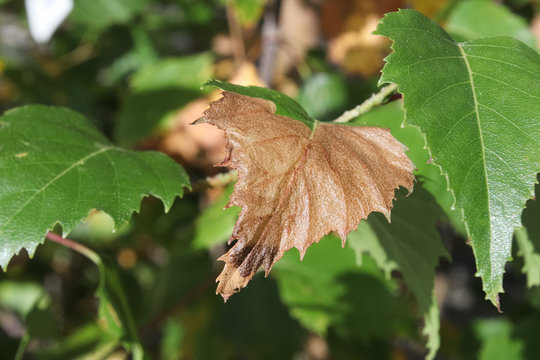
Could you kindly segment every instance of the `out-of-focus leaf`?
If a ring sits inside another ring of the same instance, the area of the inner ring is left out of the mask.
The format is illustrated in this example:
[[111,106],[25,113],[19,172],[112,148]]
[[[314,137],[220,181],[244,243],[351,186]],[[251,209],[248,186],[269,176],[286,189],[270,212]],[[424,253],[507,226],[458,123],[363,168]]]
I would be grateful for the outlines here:
[[131,91],[123,102],[116,124],[115,133],[116,140],[123,146],[132,146],[146,137],[156,134],[170,126],[177,111],[187,104],[201,95],[200,89],[211,73],[212,56],[208,53],[204,53],[173,59],[164,59],[146,66],[133,75],[131,82]]
[[0,309],[15,312],[23,323],[25,336],[29,338],[52,338],[56,336],[58,332],[56,321],[51,311],[51,299],[42,286],[36,283],[24,282],[16,282],[7,280],[0,283]]
[[393,208],[390,223],[380,213],[374,213],[368,218],[368,222],[377,236],[378,241],[385,250],[389,260],[397,264],[397,268],[402,274],[409,288],[415,296],[419,305],[419,313],[423,314],[427,312],[431,304],[435,273],[435,269],[441,257],[447,257],[448,255],[435,226],[442,213],[431,195],[420,186],[416,185],[412,195],[406,196],[406,191],[400,191],[397,195],[397,199]]
[[361,272],[377,276],[382,280],[381,275],[372,259],[365,258],[362,267],[358,267],[354,251],[348,245],[343,249],[338,238],[331,236],[323,238],[316,246],[309,248],[303,260],[299,260],[298,252],[294,250],[285,253],[282,259],[275,264],[274,271],[278,284],[281,298],[289,308],[292,316],[296,318],[307,328],[319,334],[325,334],[329,326],[340,319],[343,314],[339,314],[339,298],[345,296],[347,290],[346,286],[339,278],[349,272]]
[[321,14],[321,22],[322,28],[329,40],[327,53],[328,58],[334,63],[338,64],[348,73],[357,74],[365,78],[378,76],[383,64],[383,59],[388,50],[388,40],[383,37],[373,35],[372,33],[383,14],[409,5],[410,1],[398,0],[387,0],[383,1],[373,0],[356,1],[334,0],[327,0],[323,2]]
[[184,338],[184,331],[183,327],[181,323],[170,318],[166,323],[163,329],[163,339],[161,343],[160,360],[176,360],[181,358],[182,354],[182,342]]
[[489,0],[473,0],[469,1],[461,1],[457,7],[453,10],[449,17],[446,25],[446,29],[456,41],[464,41],[487,37],[506,36],[513,37],[536,49],[536,40],[524,19],[513,13],[505,6]]
[[426,346],[428,350],[428,354],[426,356],[426,360],[430,360],[434,359],[440,346],[440,318],[439,305],[435,296],[435,291],[433,291],[431,303],[429,310],[425,313],[423,317],[424,321],[424,325],[422,333],[427,339]]
[[143,10],[149,2],[149,0],[75,0],[75,5],[69,18],[78,23],[84,24],[95,30],[99,31],[114,24],[124,24],[130,21],[135,15]]
[[0,307],[16,312],[24,319],[36,305],[42,297],[47,296],[43,288],[39,284],[26,282],[1,281],[0,286]]
[[537,331],[540,327],[540,315],[537,310],[535,313],[525,316],[519,320],[514,322],[515,329],[513,334],[513,342],[519,343],[523,340],[523,350],[522,354],[523,359],[535,359],[540,352],[540,343],[538,340]]
[[478,274],[482,279],[486,298],[499,308],[499,293],[503,291],[502,280],[505,265],[511,254],[512,233],[521,226],[520,215],[528,199],[532,196],[537,173],[540,169],[540,124],[537,120],[540,112],[540,58],[537,53],[517,40],[504,37],[475,40],[458,44],[439,26],[420,13],[410,10],[387,14],[378,26],[377,33],[392,38],[394,52],[388,57],[380,83],[396,83],[403,94],[406,113],[406,124],[418,126],[425,135],[428,149],[448,179],[449,188],[456,198],[456,207],[461,209],[476,259]]
[[[540,204],[536,197],[534,200],[530,200],[527,202],[527,206],[522,215],[522,220],[524,227],[516,230],[515,235],[516,241],[519,248],[518,255],[522,256],[524,261],[523,270],[527,277],[527,286],[530,287],[540,285]],[[540,195],[540,185],[536,184],[536,196]]]
[[67,234],[94,209],[100,209],[111,215],[117,227],[125,223],[138,208],[142,197],[152,195],[161,199],[167,211],[176,197],[183,194],[183,188],[189,185],[188,177],[182,168],[164,154],[155,152],[133,152],[114,146],[82,116],[70,110],[43,106],[28,106],[6,112],[0,119],[0,166],[3,170],[3,175],[0,179],[0,242],[2,249],[0,253],[0,266],[6,266],[12,256],[24,247],[32,255],[36,247],[56,224],[61,224],[63,233]]
[[439,332],[439,312],[438,305],[434,296],[434,287],[435,269],[441,257],[449,256],[443,245],[435,226],[442,214],[431,195],[421,186],[417,184],[412,195],[406,197],[405,191],[398,193],[394,208],[392,211],[390,224],[380,213],[371,214],[366,224],[361,224],[358,230],[349,235],[349,243],[356,251],[357,255],[366,252],[374,258],[381,269],[389,276],[392,269],[401,272],[407,285],[414,295],[419,305],[419,314],[424,317],[424,333],[427,337],[427,344],[430,360],[434,357],[440,345]]
[[522,340],[512,339],[513,325],[508,319],[489,319],[478,321],[474,327],[475,333],[481,343],[481,347],[478,359],[481,360],[509,360],[507,359],[519,360],[524,359],[523,354],[523,349],[524,345]]
[[364,257],[364,252],[370,255],[377,265],[385,275],[387,279],[391,278],[392,271],[398,270],[398,264],[389,258],[387,252],[382,246],[377,237],[377,235],[368,221],[362,221],[358,226],[357,230],[349,234],[348,239],[349,246],[355,251],[356,258],[358,266],[362,266],[362,261]]
[[227,187],[221,196],[213,203],[201,212],[196,221],[195,236],[192,244],[196,248],[209,248],[215,245],[226,242],[229,238],[237,218],[240,211],[240,207],[235,207],[225,208],[233,191],[233,185]]
[[[265,279],[261,276],[257,276],[250,285],[250,291],[241,292],[231,299],[225,306],[220,302],[211,323],[213,332],[224,343],[221,348],[225,350],[230,349],[229,354],[219,351],[211,357],[196,356],[197,360],[201,358],[210,360],[218,358],[227,359],[246,359],[255,358],[263,360],[286,359],[292,359],[301,351],[307,332],[290,315],[280,298],[279,292],[273,279]],[[200,346],[209,348],[205,338],[199,339]],[[206,353],[216,353],[216,349],[207,349]]]
[[36,353],[36,358],[42,360],[61,360],[84,359],[100,359],[107,358],[119,344],[118,339],[95,324],[89,324],[78,329],[60,342],[42,350]]
[[241,25],[248,27],[254,26],[260,18],[263,12],[266,0],[227,0],[227,2],[234,10],[236,16]]
[[300,90],[297,100],[302,107],[312,116],[320,120],[330,120],[332,116],[336,115],[336,111],[342,110],[347,101],[347,91],[343,77],[336,74],[324,73],[316,73],[305,81]]
[[149,64],[156,62],[158,55],[145,28],[141,26],[131,26],[130,29],[131,36],[133,40],[133,48],[129,51],[121,56],[116,58],[110,66],[103,72],[103,79],[106,84],[111,85],[116,85],[123,77],[140,68]]
[[528,234],[526,229],[520,228],[515,231],[515,235],[516,243],[518,247],[518,255],[523,257],[523,265],[522,272],[526,274],[527,280],[527,286],[531,287],[540,285],[540,254],[536,251],[535,247]]

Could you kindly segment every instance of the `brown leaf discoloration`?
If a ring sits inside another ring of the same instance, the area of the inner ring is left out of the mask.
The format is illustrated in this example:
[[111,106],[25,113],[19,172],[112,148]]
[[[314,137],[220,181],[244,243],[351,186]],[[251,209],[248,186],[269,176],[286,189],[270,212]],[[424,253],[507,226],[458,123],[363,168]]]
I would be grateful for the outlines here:
[[361,220],[374,211],[382,212],[389,219],[395,189],[401,185],[412,190],[414,179],[412,173],[413,165],[404,153],[404,147],[385,129],[373,127],[356,127],[333,124],[318,124],[313,131],[301,122],[275,114],[275,105],[269,101],[224,91],[223,98],[213,103],[201,120],[225,130],[228,142],[225,160],[218,166],[228,166],[238,170],[238,180],[228,205],[243,207],[229,241],[237,240],[233,247],[219,259],[225,262],[225,267],[217,279],[219,283],[217,290],[225,300],[247,284],[261,265],[268,273],[275,262],[290,248],[296,247],[303,258],[308,247],[331,231],[337,232],[344,243],[347,234],[356,228]]

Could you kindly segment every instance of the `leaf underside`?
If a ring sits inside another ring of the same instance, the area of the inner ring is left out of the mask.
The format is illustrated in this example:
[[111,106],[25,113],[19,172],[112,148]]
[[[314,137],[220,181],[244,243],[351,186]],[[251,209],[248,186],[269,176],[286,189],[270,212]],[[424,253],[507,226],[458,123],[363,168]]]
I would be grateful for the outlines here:
[[385,15],[376,32],[393,40],[393,52],[387,60],[380,83],[396,83],[404,97],[407,124],[419,127],[426,139],[427,146],[435,163],[440,166],[455,197],[455,206],[461,209],[476,259],[478,275],[482,277],[486,297],[499,307],[498,294],[503,291],[502,284],[505,263],[510,257],[513,230],[520,226],[520,214],[527,200],[532,197],[536,175],[540,168],[540,62],[538,54],[520,42],[510,38],[489,38],[457,43],[439,26],[420,13],[409,9]]
[[219,259],[226,263],[218,279],[219,283],[217,291],[225,300],[247,284],[257,270],[262,266],[268,274],[273,264],[290,248],[296,247],[302,256],[311,244],[333,230],[345,241],[346,235],[374,210],[389,216],[395,189],[401,185],[411,190],[414,179],[412,173],[413,165],[404,153],[404,147],[394,139],[387,129],[315,123],[312,130],[302,122],[275,114],[276,105],[271,101],[224,91],[223,98],[211,105],[201,120],[225,130],[228,141],[226,159],[221,165],[238,169],[238,179],[229,204],[243,207],[229,242],[237,240],[233,247]]
[[9,111],[0,117],[0,166],[2,173],[0,180],[0,267],[5,267],[13,255],[25,247],[31,256],[38,244],[42,242],[47,232],[57,224],[61,225],[65,235],[94,209],[103,210],[113,218],[117,227],[126,222],[134,211],[138,210],[142,197],[152,195],[161,199],[168,211],[176,196],[182,195],[184,187],[189,186],[188,176],[181,167],[162,153],[129,151],[112,145],[87,119],[69,109],[41,106],[28,106]]

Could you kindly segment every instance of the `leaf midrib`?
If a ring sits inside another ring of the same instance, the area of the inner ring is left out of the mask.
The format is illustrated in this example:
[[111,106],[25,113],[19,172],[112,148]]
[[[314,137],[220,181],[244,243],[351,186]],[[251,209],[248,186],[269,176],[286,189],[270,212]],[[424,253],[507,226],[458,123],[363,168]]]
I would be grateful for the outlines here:
[[57,175],[30,196],[26,202],[0,227],[0,236],[6,228],[13,219],[27,206],[33,201],[36,196],[44,191],[51,185],[68,173],[77,166],[82,165],[88,160],[100,154],[115,148],[114,146],[107,146],[99,149],[74,162],[64,170]]
[[[474,110],[476,118],[480,141],[481,145],[482,161],[485,183],[487,206],[487,213],[491,215],[490,192],[487,170],[484,137],[480,118],[479,109],[479,103],[477,98],[476,89],[474,83],[473,72],[469,63],[467,55],[465,52],[461,43],[456,44],[459,49],[467,70],[468,75],[474,102]],[[469,233],[473,230],[468,227],[467,221],[464,221],[466,227]],[[490,257],[490,272],[493,268],[492,257]],[[492,248],[493,243],[490,241],[489,248],[490,246],[490,253],[494,252]],[[491,220],[489,224],[490,240],[491,238]]]

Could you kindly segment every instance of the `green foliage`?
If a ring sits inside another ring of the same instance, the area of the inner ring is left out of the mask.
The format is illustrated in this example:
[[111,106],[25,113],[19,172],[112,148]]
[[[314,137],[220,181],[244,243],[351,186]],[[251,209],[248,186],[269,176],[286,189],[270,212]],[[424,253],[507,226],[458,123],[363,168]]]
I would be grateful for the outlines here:
[[[0,0],[0,110],[0,217],[0,335],[1,358],[72,359],[132,358],[137,359],[282,359],[305,358],[360,359],[434,358],[463,359],[536,359],[540,350],[540,207],[532,192],[540,171],[540,63],[532,25],[538,8],[528,0],[410,1],[407,6],[431,12],[443,28],[410,9],[384,16],[377,31],[393,40],[393,51],[382,41],[353,32],[383,14],[370,11],[381,6],[376,0],[363,0],[361,12],[353,6],[342,9],[333,2],[268,2],[260,0],[74,0],[75,8],[48,44],[36,45],[29,39],[23,2]],[[397,83],[404,100],[388,99],[349,124],[385,127],[408,148],[406,153],[414,163],[417,183],[411,195],[397,190],[390,223],[380,214],[373,214],[348,236],[345,248],[332,232],[308,249],[303,262],[295,249],[286,253],[265,279],[259,272],[248,287],[225,303],[215,295],[215,279],[240,208],[227,208],[234,174],[208,191],[197,181],[217,173],[207,163],[218,160],[221,149],[206,129],[181,125],[194,105],[215,99],[207,85],[272,101],[278,114],[294,118],[313,128],[317,121],[328,121],[360,103],[376,90],[378,74],[358,76],[348,73],[340,56],[354,53],[357,66],[370,66],[390,52],[381,82]],[[229,84],[254,81],[243,67],[253,65],[263,73],[261,58],[276,50],[271,87],[280,91]],[[475,261],[489,299],[497,302],[505,267],[502,315],[483,299],[481,281],[473,278]],[[49,230],[70,238],[71,244],[41,243]],[[277,11],[279,37],[272,37],[270,19],[264,11]],[[181,163],[187,172],[164,154],[129,150],[117,146],[162,150]],[[308,20],[316,7],[322,21],[310,30]],[[180,199],[189,183],[187,171],[194,180],[193,190]],[[290,33],[286,16],[291,16],[299,25]],[[514,234],[514,261],[507,263]],[[68,107],[74,110],[40,105],[17,107],[33,103]],[[194,155],[190,158],[180,152],[185,145]]]
[[[61,224],[64,234],[68,233],[94,209],[100,209],[111,215],[117,226],[123,225],[138,207],[143,196],[153,195],[161,199],[168,210],[176,196],[183,195],[183,188],[189,185],[187,174],[169,158],[157,152],[133,152],[114,146],[83,117],[71,110],[40,106],[28,106],[6,112],[0,119],[0,141],[2,148],[0,155],[0,166],[6,171],[1,181],[2,212],[0,216],[0,235],[2,247],[0,266],[5,267],[13,255],[24,247],[31,255],[50,229],[57,224]],[[38,120],[40,132],[34,131]]]
[[478,38],[500,36],[507,36],[516,38],[532,48],[536,48],[536,40],[524,19],[512,13],[509,9],[504,6],[488,0],[475,0],[471,1],[461,1],[449,17],[446,29],[456,41],[462,41],[473,40]]
[[93,30],[100,31],[114,24],[120,24],[128,22],[135,15],[144,9],[150,1],[147,0],[76,0],[74,3],[74,8],[70,16],[75,21],[86,25]]
[[115,133],[116,140],[123,146],[133,146],[143,139],[160,132],[167,128],[179,109],[200,96],[200,88],[210,75],[211,55],[206,53],[181,58],[165,59],[150,64],[137,71],[131,78],[131,90],[124,101],[116,124]]
[[265,4],[265,0],[226,0],[226,3],[231,5],[234,10],[237,18],[240,23],[244,26],[254,26],[262,15],[263,9]]
[[[305,110],[315,118],[322,120],[328,120],[329,115],[336,115],[335,113],[343,108],[347,98],[347,90],[343,81],[339,75],[326,73],[317,73],[305,80],[305,82],[298,95],[297,101]],[[316,99],[319,101],[312,101]]]
[[479,338],[482,342],[482,345],[479,356],[479,360],[485,360],[522,359],[523,345],[522,341],[512,339],[512,324],[504,320],[485,320],[477,323],[475,327],[476,333]]
[[218,244],[222,244],[229,239],[231,233],[241,208],[237,207],[225,208],[229,201],[229,198],[233,190],[233,186],[228,186],[220,197],[205,209],[196,220],[196,227],[193,242],[193,246],[197,248],[209,248]]
[[[498,294],[503,291],[502,278],[505,264],[510,256],[512,233],[520,224],[519,217],[527,199],[531,198],[535,179],[540,167],[536,159],[540,158],[540,124],[535,122],[540,106],[537,95],[540,91],[540,64],[538,54],[518,41],[508,38],[481,39],[458,44],[440,27],[418,12],[403,10],[398,13],[387,14],[376,32],[392,39],[394,52],[388,57],[381,82],[396,82],[404,96],[407,124],[418,126],[425,135],[428,148],[435,162],[447,176],[449,185],[456,199],[456,206],[463,210],[463,216],[477,261],[478,275],[482,277],[487,298],[499,307]],[[500,103],[513,104],[503,108]]]
[[[527,206],[522,215],[523,228],[516,230],[515,236],[517,244],[519,248],[518,255],[522,256],[524,261],[523,270],[527,277],[527,283],[528,287],[531,287],[540,285],[540,224],[538,220],[540,217],[540,205],[536,199],[527,201]],[[536,184],[536,194],[540,194],[540,185]]]

